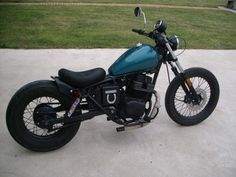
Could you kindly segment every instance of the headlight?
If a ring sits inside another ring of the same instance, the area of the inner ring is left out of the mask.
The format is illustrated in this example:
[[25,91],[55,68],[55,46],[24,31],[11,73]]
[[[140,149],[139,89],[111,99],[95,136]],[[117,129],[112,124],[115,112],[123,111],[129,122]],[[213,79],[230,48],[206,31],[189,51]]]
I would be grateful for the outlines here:
[[179,40],[177,36],[176,35],[168,37],[168,40],[173,51],[177,50],[179,47]]

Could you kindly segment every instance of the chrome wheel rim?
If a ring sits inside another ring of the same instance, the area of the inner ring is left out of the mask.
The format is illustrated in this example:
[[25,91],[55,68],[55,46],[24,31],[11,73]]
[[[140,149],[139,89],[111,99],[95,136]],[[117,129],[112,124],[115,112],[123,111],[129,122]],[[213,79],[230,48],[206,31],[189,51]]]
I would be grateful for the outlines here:
[[211,89],[208,82],[203,78],[199,77],[192,77],[190,79],[196,92],[201,98],[201,100],[199,104],[194,104],[191,102],[187,102],[186,99],[186,95],[182,87],[180,85],[176,92],[174,100],[175,108],[178,113],[182,116],[187,117],[192,117],[202,112],[202,110],[204,110],[208,103],[211,95]]
[[[36,136],[44,137],[53,135],[54,134],[59,131],[59,129],[52,131],[49,132],[47,128],[42,128],[41,126],[37,125],[37,121],[36,123],[34,117],[36,107],[37,107],[40,105],[45,104],[49,105],[52,109],[56,109],[62,106],[60,102],[56,99],[51,97],[40,97],[38,98],[37,98],[28,103],[26,107],[25,108],[23,115],[23,120],[25,128],[32,134]],[[56,111],[56,118],[58,118],[62,117],[65,113],[65,111]],[[51,128],[60,128],[63,124],[61,123],[60,124],[56,124]]]

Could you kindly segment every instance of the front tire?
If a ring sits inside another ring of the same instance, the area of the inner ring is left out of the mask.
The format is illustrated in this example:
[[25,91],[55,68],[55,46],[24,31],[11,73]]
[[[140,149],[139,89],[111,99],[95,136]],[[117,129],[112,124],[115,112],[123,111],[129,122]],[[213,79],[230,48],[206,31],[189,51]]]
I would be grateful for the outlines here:
[[[35,111],[38,113],[47,112],[46,117],[55,119],[63,115],[70,106],[71,104],[71,99],[59,93],[55,83],[52,81],[37,81],[30,83],[18,90],[12,98],[8,106],[6,116],[6,120],[8,129],[13,138],[22,146],[33,151],[45,152],[57,149],[63,146],[69,142],[74,136],[77,132],[80,126],[80,123],[76,124],[76,125],[61,129],[58,129],[51,132],[47,131],[46,127],[40,124],[40,120],[42,120],[42,116],[36,115]],[[60,108],[60,111],[55,111],[55,110]],[[59,124],[58,127],[63,126]]]
[[184,71],[186,78],[190,79],[196,92],[200,96],[201,100],[199,104],[194,104],[186,95],[181,86],[182,81],[183,82],[181,77],[177,77],[173,79],[167,90],[165,98],[165,106],[168,114],[172,120],[181,125],[188,126],[194,125],[199,123],[206,119],[214,110],[218,102],[219,96],[219,85],[217,80],[215,76],[209,71],[205,69],[201,68],[191,68]]

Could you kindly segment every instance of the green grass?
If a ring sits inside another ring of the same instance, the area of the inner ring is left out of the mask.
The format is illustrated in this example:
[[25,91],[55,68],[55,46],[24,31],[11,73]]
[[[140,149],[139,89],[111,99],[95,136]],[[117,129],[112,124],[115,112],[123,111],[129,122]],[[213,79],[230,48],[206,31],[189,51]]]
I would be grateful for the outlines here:
[[[106,7],[52,6],[0,6],[0,48],[124,48],[130,47],[138,42],[154,44],[152,41],[137,35],[131,32],[132,28],[142,27],[142,18],[137,18],[133,16],[133,8]],[[236,49],[236,25],[235,14],[227,12],[215,10],[209,10],[172,9],[164,8],[158,9],[148,8],[144,8],[148,21],[148,30],[150,30],[156,20],[161,19],[165,19],[168,23],[168,34],[176,34],[184,38],[188,44],[188,48],[224,49]]]
[[220,5],[226,5],[226,0],[151,0],[147,1],[143,0],[0,0],[0,2],[82,2],[91,3],[89,2],[98,3],[131,3],[156,4],[160,4],[175,5],[179,5],[196,6],[201,6],[216,7]]

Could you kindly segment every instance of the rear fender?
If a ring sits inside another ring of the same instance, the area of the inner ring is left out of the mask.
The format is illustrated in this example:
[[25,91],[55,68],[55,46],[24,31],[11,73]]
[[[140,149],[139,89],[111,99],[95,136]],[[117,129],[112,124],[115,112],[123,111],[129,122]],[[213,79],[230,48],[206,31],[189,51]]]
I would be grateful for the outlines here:
[[53,78],[58,89],[60,93],[61,93],[67,96],[72,97],[73,97],[72,93],[73,87],[72,87],[69,85],[65,83],[60,80],[58,79],[60,78],[52,77]]

